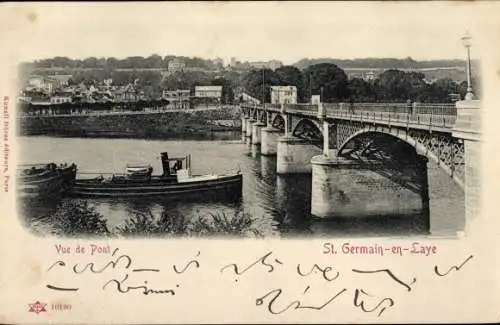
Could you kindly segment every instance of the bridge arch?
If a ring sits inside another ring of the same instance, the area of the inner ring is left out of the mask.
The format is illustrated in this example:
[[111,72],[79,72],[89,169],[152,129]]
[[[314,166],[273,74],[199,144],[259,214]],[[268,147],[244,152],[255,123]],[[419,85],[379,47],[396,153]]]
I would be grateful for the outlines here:
[[459,187],[464,191],[464,182],[447,166],[443,163],[435,153],[406,132],[397,129],[385,127],[379,127],[375,130],[369,127],[366,127],[355,132],[346,138],[338,147],[338,155],[343,155],[347,145],[357,138],[370,134],[382,134],[394,137],[403,141],[415,148],[417,154],[420,154],[435,162],[448,176],[450,176]]
[[291,132],[293,134],[297,132],[301,127],[306,126],[314,126],[317,131],[323,136],[323,129],[320,123],[316,120],[314,120],[306,118],[299,118],[301,119],[296,119],[292,121]]
[[271,119],[271,126],[272,126],[284,131],[285,129],[285,118],[282,114],[278,113],[279,114],[273,114],[272,118]]
[[315,146],[322,148],[323,146],[323,134],[321,125],[317,121],[305,118],[300,119],[292,120],[292,124],[291,131],[292,136],[307,140],[309,142]]

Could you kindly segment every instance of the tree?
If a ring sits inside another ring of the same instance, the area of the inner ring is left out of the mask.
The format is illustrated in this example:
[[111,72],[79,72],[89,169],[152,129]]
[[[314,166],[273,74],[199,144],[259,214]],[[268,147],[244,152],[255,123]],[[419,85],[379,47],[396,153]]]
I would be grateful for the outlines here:
[[162,57],[156,54],[154,54],[145,59],[145,64],[147,68],[153,68],[158,69],[162,67],[162,63],[163,63]]
[[83,60],[83,67],[86,68],[95,68],[97,67],[98,59],[94,57],[90,57]]
[[349,81],[348,90],[349,88],[350,100],[357,102],[371,102],[376,101],[377,97],[377,92],[376,94],[375,86],[368,82],[360,78],[354,78]]
[[327,63],[322,63],[320,64],[312,65],[306,69],[304,73],[306,77],[308,89],[310,90],[310,94],[306,97],[309,98],[311,94],[320,94],[323,88],[323,96],[322,101],[327,102],[335,102],[344,100],[349,97],[348,81],[347,76],[344,71],[335,64]]
[[406,98],[400,98],[403,100],[407,100],[408,98],[413,100],[420,101],[425,101],[425,93],[427,86],[426,82],[424,81],[425,77],[424,73],[416,72],[407,72],[404,79],[405,85],[406,90],[407,88]]
[[233,102],[234,94],[234,92],[230,82],[227,79],[223,78],[216,78],[211,81],[211,85],[218,85],[222,86],[222,103],[228,104]]
[[427,86],[424,80],[425,76],[424,74],[417,72],[410,72],[406,73],[400,70],[391,69],[384,72],[379,76],[379,85],[383,90],[384,100],[395,101],[405,101],[409,99],[418,101],[422,101],[424,98],[423,96]]
[[442,78],[444,79],[439,79],[435,82],[429,85],[427,91],[425,95],[424,101],[429,102],[450,102],[451,100],[450,94],[456,94],[460,93],[459,90],[459,85],[450,78]]
[[265,102],[270,102],[270,86],[276,86],[282,84],[279,75],[275,72],[269,69],[261,69],[259,70],[253,70],[244,78],[243,83],[246,89],[250,95],[262,101],[263,99],[263,89],[264,93]]
[[119,60],[113,57],[110,57],[106,59],[106,66],[111,69],[116,69],[119,65]]
[[[472,85],[472,88],[474,95],[476,99],[481,98],[481,85],[479,81],[480,79],[473,76],[471,81]],[[462,99],[464,99],[466,95],[467,91],[467,81],[463,81],[459,84],[459,88],[458,92],[460,93]]]
[[303,102],[307,101],[308,97],[306,85],[306,81],[302,72],[298,68],[291,66],[283,66],[275,70],[275,72],[278,76],[280,80],[280,85],[289,85],[297,87],[297,99],[299,102]]

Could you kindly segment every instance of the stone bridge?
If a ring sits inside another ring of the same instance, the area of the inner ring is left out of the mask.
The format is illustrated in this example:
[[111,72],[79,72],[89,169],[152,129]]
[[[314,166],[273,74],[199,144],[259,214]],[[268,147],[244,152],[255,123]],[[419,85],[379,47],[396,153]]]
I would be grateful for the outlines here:
[[418,210],[429,210],[429,182],[427,174],[427,163],[430,159],[465,192],[466,217],[478,213],[478,170],[480,126],[479,121],[479,101],[461,101],[455,104],[353,103],[287,104],[282,105],[270,104],[259,105],[251,104],[241,104],[243,133],[250,139],[253,145],[260,146],[261,155],[277,155],[277,174],[312,173],[312,214],[317,217],[348,216],[363,216],[367,213],[379,215],[392,214],[411,214]]

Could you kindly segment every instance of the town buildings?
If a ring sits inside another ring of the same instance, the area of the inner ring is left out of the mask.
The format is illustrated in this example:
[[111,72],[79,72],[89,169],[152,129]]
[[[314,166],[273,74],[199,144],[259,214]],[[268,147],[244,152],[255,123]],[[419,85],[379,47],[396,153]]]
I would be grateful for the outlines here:
[[135,82],[120,86],[114,85],[111,78],[88,85],[81,83],[77,85],[70,85],[71,75],[56,75],[54,76],[34,76],[28,80],[26,87],[19,94],[18,101],[39,105],[59,104],[79,102],[84,103],[128,102],[133,102],[147,99],[142,90],[139,89]]
[[296,104],[297,102],[297,87],[295,86],[271,86],[271,103],[274,104]]

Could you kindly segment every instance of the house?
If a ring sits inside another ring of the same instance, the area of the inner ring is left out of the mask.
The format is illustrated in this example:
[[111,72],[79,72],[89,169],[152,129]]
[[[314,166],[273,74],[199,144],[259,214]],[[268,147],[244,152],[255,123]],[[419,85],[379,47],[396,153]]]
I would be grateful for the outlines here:
[[170,107],[186,109],[190,107],[190,90],[188,89],[179,89],[175,90],[163,90],[162,98],[169,101],[169,105]]
[[43,87],[44,81],[45,83],[45,78],[40,76],[32,76],[28,81],[28,85],[32,87],[39,88],[37,89],[42,89]]
[[33,105],[42,106],[40,105],[47,106],[51,104],[51,98],[47,96],[43,95],[38,95],[32,95],[30,98],[29,102]]
[[113,95],[116,102],[129,102],[136,101],[139,99],[139,95],[135,87],[132,83],[130,83],[125,86],[123,86],[114,91]]
[[296,86],[271,86],[271,103],[274,104],[296,104],[297,102],[297,90]]
[[274,60],[270,60],[272,61],[264,62],[249,62],[249,63],[252,68],[259,69],[270,69],[274,71],[275,70],[283,66],[283,63],[280,61]]
[[200,98],[208,98],[221,99],[222,97],[222,86],[195,86],[195,97]]
[[363,75],[363,80],[368,81],[372,81],[376,79],[375,73],[373,71],[369,71],[371,72],[368,72],[364,74]]
[[51,75],[53,76],[48,76],[47,79],[53,84],[54,88],[59,88],[65,86],[69,85],[69,81],[72,77],[72,75]]
[[65,92],[55,92],[50,98],[50,103],[53,104],[71,103],[73,101],[72,98],[73,97],[71,93]]
[[170,61],[169,60],[168,67],[168,72],[171,74],[182,71],[185,69],[185,62],[177,58]]
[[29,79],[28,84],[27,90],[35,90],[42,91],[48,93],[52,93],[55,87],[54,88],[55,84],[54,81],[42,76],[34,76]]
[[312,95],[311,98],[311,104],[315,104],[316,105],[320,103],[321,103],[321,96],[319,95]]

